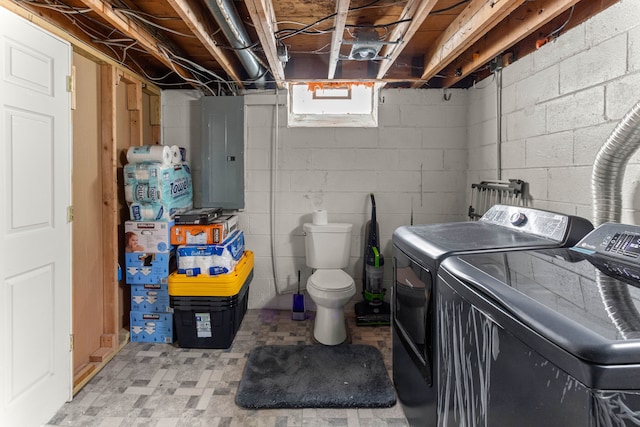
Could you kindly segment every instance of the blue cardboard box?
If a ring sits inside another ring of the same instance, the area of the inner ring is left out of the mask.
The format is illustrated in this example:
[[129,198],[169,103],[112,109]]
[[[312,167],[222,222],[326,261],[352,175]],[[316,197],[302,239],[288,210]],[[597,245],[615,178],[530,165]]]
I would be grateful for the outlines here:
[[151,313],[130,311],[130,342],[168,343],[167,344],[173,343],[173,314],[167,313]]
[[144,253],[140,252],[130,253],[125,253],[125,277],[126,283],[131,285],[140,284],[168,284],[168,275],[176,269],[175,256],[175,250],[168,253]]
[[168,285],[164,284],[144,284],[140,285],[131,285],[131,311],[142,312],[167,313],[172,313],[173,309],[170,305],[170,299],[168,291]]

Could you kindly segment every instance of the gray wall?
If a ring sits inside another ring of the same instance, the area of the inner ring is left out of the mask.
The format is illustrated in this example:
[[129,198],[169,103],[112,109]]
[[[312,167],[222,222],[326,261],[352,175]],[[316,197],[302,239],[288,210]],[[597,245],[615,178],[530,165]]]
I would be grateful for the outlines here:
[[[449,102],[443,99],[444,90],[382,90],[379,128],[287,128],[285,105],[280,106],[277,139],[277,191],[271,193],[271,155],[276,139],[274,93],[252,93],[245,96],[246,146],[246,209],[240,213],[241,228],[245,231],[247,248],[255,252],[256,267],[249,300],[250,308],[269,307],[291,309],[291,295],[276,294],[272,264],[270,207],[275,196],[276,227],[274,236],[278,289],[290,292],[295,290],[298,269],[302,271],[303,284],[312,271],[305,266],[302,224],[310,221],[313,209],[327,209],[330,221],[354,223],[349,273],[355,277],[359,290],[353,302],[360,300],[364,226],[370,215],[368,193],[375,192],[384,257],[391,263],[392,252],[390,238],[396,227],[409,223],[412,208],[415,224],[465,220],[472,182],[496,178],[496,82],[492,76],[467,90],[452,90]],[[635,1],[624,0],[503,70],[502,111],[502,178],[519,178],[529,182],[533,206],[591,218],[590,175],[594,157],[621,116],[640,99],[640,11]],[[163,142],[187,147],[200,136],[198,91],[164,91],[162,96]],[[640,223],[637,197],[640,172],[640,157],[636,155],[627,169],[624,191],[623,222]],[[390,287],[391,267],[385,269],[386,285]],[[284,104],[285,96],[280,95],[279,103]]]
[[[598,151],[618,122],[630,108],[640,100],[640,8],[637,2],[626,0],[613,6],[533,53],[503,69],[502,114],[502,178],[520,178],[530,183],[533,206],[592,218],[590,184],[592,165]],[[496,157],[496,81],[492,76],[469,90],[469,160],[468,183],[495,177]],[[638,179],[640,172],[639,158],[636,154],[627,168],[623,194],[623,223],[639,223]]]

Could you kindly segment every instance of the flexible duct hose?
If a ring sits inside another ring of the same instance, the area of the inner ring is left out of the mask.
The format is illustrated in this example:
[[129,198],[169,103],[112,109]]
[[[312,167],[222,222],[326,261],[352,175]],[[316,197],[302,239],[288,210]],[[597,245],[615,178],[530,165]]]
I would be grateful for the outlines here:
[[219,27],[234,49],[236,54],[243,65],[250,78],[258,88],[263,89],[266,82],[265,76],[267,72],[258,61],[254,53],[249,48],[252,44],[240,17],[231,0],[207,0],[206,3],[213,15]]
[[[640,101],[621,120],[601,148],[596,157],[592,172],[593,221],[595,226],[608,222],[620,222],[622,206],[622,185],[627,163],[633,154],[640,146]],[[597,270],[596,278],[599,292],[609,316],[624,339],[636,338],[640,337],[640,323],[640,315],[633,302],[626,285],[620,283]]]

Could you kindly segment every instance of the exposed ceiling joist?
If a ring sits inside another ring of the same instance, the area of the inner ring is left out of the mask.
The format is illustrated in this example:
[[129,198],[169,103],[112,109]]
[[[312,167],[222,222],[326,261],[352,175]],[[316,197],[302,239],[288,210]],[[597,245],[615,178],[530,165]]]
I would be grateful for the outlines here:
[[90,8],[102,18],[119,31],[135,40],[150,54],[166,66],[174,71],[187,81],[191,81],[191,73],[171,60],[158,44],[156,38],[143,28],[129,18],[113,10],[111,5],[101,0],[81,0],[83,4]]
[[[288,82],[309,81],[363,81],[396,87],[470,87],[473,76],[482,79],[496,66],[505,66],[534,51],[539,44],[553,39],[621,0],[288,0],[0,0],[0,6],[28,11],[28,16],[38,17],[69,35],[80,52],[97,51],[86,55],[103,55],[122,67],[144,75],[162,89],[185,88],[189,85],[212,95],[236,95],[248,88],[283,88]],[[238,46],[236,35],[228,32],[226,17],[220,18],[212,3],[232,2],[234,11],[233,19],[244,32],[242,46]],[[245,62],[248,48],[253,61]],[[347,57],[346,44],[353,45]],[[259,70],[257,77],[252,69],[255,64]],[[494,61],[502,55],[502,63]]]
[[334,23],[334,27],[335,29],[332,35],[329,64],[328,79],[334,79],[337,64],[340,59],[340,51],[350,3],[350,0],[337,0],[336,5]]
[[271,0],[245,0],[245,3],[263,49],[266,56],[269,67],[278,88],[282,88],[285,80],[284,68],[279,58],[277,45],[275,35],[278,29],[272,3]]
[[501,0],[497,1],[473,0],[456,18],[434,43],[425,60],[425,68],[421,77],[421,81],[413,84],[414,88],[419,87],[432,78],[458,56],[518,7],[526,0]]
[[377,79],[382,79],[397,59],[402,51],[421,26],[438,1],[438,0],[414,0],[408,2],[401,16],[401,19],[411,19],[411,21],[397,25],[388,38],[390,41],[403,40],[399,45],[386,46],[382,53],[382,56],[389,55],[389,58],[381,61],[377,75]]
[[220,48],[217,47],[215,42],[209,34],[213,32],[207,30],[207,26],[196,16],[190,4],[185,0],[167,0],[167,1],[202,44],[224,70],[230,78],[234,80],[239,87],[243,87],[242,79],[238,73],[231,64],[226,54],[222,52]]
[[445,78],[443,86],[449,87],[455,84],[481,67],[489,61],[522,40],[534,31],[555,18],[580,1],[578,0],[534,0],[527,4],[528,8],[524,16],[510,17],[488,33],[482,43],[483,49],[474,48],[474,52],[466,56],[466,60],[450,75]]

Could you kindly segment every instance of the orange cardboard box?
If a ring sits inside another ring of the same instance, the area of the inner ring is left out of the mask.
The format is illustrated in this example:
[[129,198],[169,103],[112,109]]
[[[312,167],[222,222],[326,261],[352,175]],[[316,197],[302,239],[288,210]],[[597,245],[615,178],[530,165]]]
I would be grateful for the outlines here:
[[177,245],[191,245],[218,244],[222,243],[227,236],[227,227],[222,223],[212,223],[214,224],[200,225],[176,225],[171,228],[171,232],[170,239],[172,244]]

